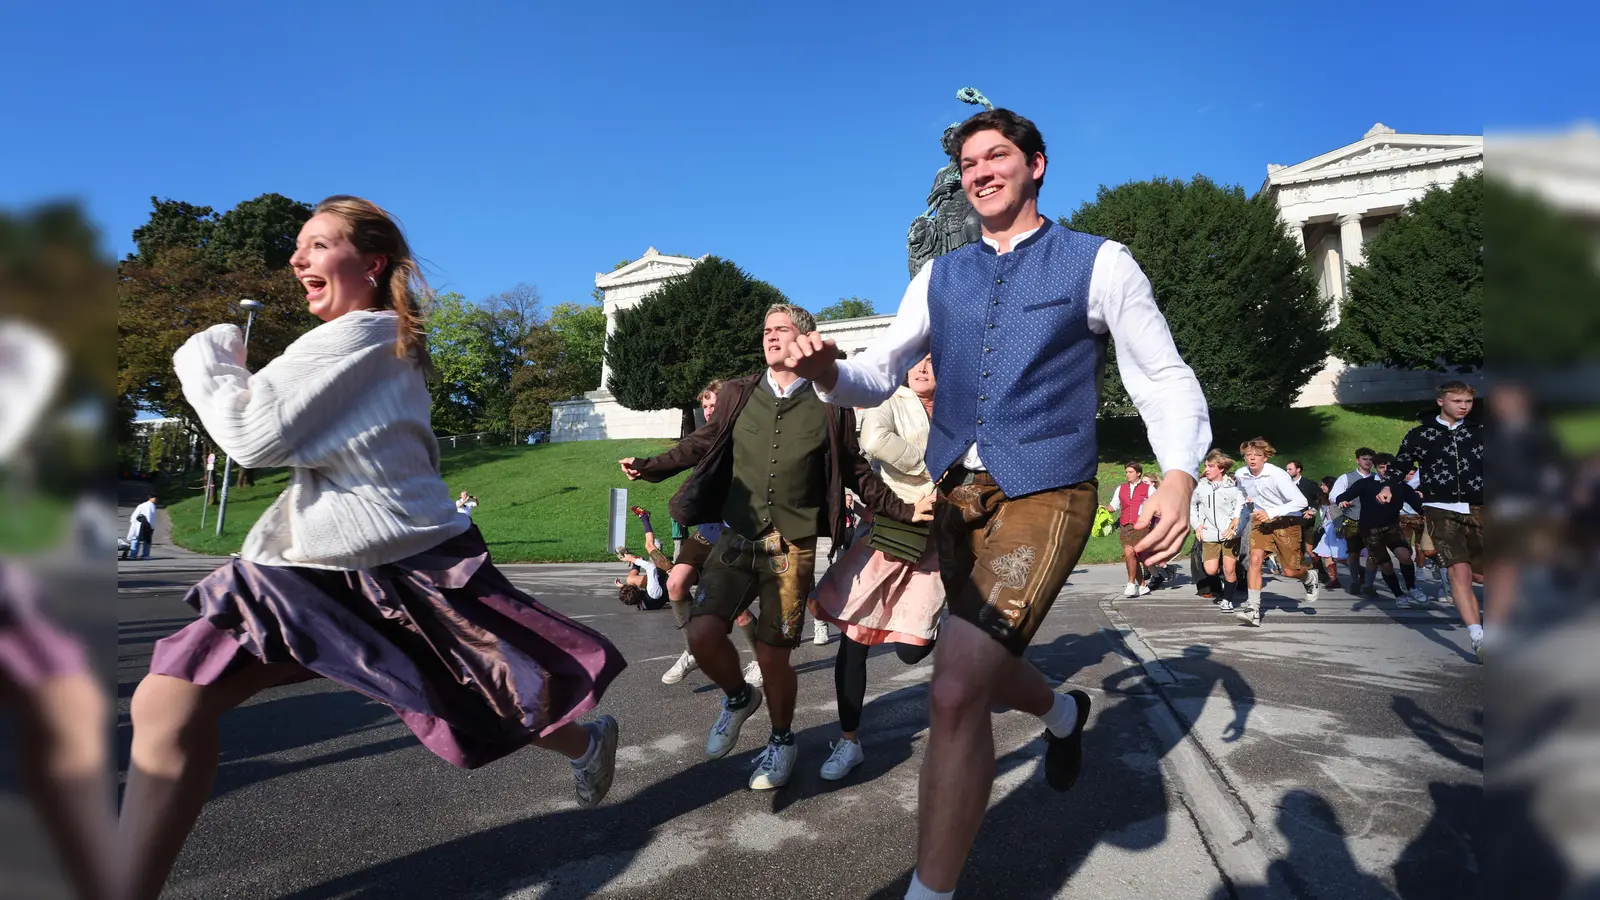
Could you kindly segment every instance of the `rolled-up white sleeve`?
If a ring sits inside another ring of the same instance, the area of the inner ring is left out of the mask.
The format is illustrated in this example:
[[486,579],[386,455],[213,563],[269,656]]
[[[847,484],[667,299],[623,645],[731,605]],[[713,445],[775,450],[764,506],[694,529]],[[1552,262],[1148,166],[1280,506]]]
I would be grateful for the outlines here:
[[1163,471],[1196,472],[1212,441],[1207,402],[1192,369],[1183,361],[1176,348],[1167,323],[1157,306],[1150,283],[1124,244],[1106,240],[1098,251],[1091,277],[1088,317],[1091,329],[1099,333],[1109,333],[1114,342],[1117,364],[1123,385],[1145,424],[1148,441]]
[[931,351],[931,329],[928,296],[932,265],[932,260],[922,267],[908,286],[894,319],[881,337],[854,358],[838,361],[838,380],[830,392],[816,386],[816,394],[825,402],[837,405],[861,408],[875,407],[887,401],[901,383],[908,371]]
[[1282,469],[1269,472],[1269,481],[1275,493],[1284,498],[1283,502],[1265,507],[1269,515],[1275,518],[1279,517],[1299,515],[1306,507],[1306,501],[1303,494],[1295,484],[1290,476]]

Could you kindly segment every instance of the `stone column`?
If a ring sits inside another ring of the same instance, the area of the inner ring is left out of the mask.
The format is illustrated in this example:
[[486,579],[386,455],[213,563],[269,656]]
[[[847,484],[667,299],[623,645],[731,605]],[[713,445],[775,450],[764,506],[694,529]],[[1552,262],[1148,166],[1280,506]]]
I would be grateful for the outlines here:
[[[615,316],[615,307],[604,298],[602,304],[606,319],[606,345],[609,345],[609,338],[615,329],[616,325]],[[596,390],[607,391],[607,386],[609,379],[609,366],[602,352],[602,373],[600,384],[596,386]]]
[[1306,223],[1303,221],[1287,221],[1285,224],[1286,229],[1295,242],[1304,256],[1307,250],[1305,242],[1304,228]]
[[1340,229],[1341,256],[1343,273],[1341,295],[1348,296],[1348,287],[1349,271],[1351,267],[1361,265],[1364,260],[1363,250],[1362,215],[1358,213],[1339,216],[1336,221]]

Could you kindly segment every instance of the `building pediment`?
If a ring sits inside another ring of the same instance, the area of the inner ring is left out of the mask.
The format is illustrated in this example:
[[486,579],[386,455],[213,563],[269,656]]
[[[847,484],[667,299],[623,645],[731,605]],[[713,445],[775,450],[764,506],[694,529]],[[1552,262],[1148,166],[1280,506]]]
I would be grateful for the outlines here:
[[660,254],[654,247],[650,247],[643,256],[616,270],[606,273],[596,273],[595,284],[598,289],[605,290],[636,283],[658,281],[687,273],[700,260],[693,258]]
[[1398,169],[1417,168],[1466,159],[1481,159],[1483,152],[1483,137],[1474,135],[1401,134],[1378,124],[1360,140],[1294,165],[1269,165],[1265,188],[1365,175]]

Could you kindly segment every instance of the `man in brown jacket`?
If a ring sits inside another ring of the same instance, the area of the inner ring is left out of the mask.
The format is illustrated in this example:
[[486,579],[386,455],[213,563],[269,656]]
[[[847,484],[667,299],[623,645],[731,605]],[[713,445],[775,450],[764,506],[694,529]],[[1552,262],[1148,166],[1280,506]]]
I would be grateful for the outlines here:
[[762,332],[767,371],[727,382],[717,396],[718,416],[659,457],[619,461],[627,478],[657,482],[694,467],[670,504],[673,518],[687,526],[726,522],[702,574],[703,591],[693,610],[687,636],[697,664],[725,693],[720,714],[707,739],[706,756],[720,759],[735,746],[743,723],[762,703],[763,693],[745,682],[737,651],[728,636],[735,618],[759,598],[757,653],[773,730],[748,785],[758,791],[786,785],[797,762],[792,723],[798,685],[789,657],[801,638],[805,604],[812,588],[817,537],[845,541],[846,488],[853,490],[877,513],[906,523],[931,520],[932,496],[913,506],[899,500],[875,474],[858,449],[853,409],[825,404],[805,381],[783,366],[785,345],[816,327],[810,313],[783,303],[769,309]]

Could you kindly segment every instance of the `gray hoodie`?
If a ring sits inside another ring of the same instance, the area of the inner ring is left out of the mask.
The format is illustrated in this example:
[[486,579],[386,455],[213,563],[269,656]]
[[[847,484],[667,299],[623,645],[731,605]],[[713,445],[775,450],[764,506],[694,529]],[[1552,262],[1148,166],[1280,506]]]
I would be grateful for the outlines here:
[[1225,475],[1219,482],[1213,482],[1206,478],[1200,478],[1191,498],[1191,524],[1199,529],[1202,540],[1215,543],[1223,540],[1222,536],[1238,516],[1244,499],[1233,476]]

